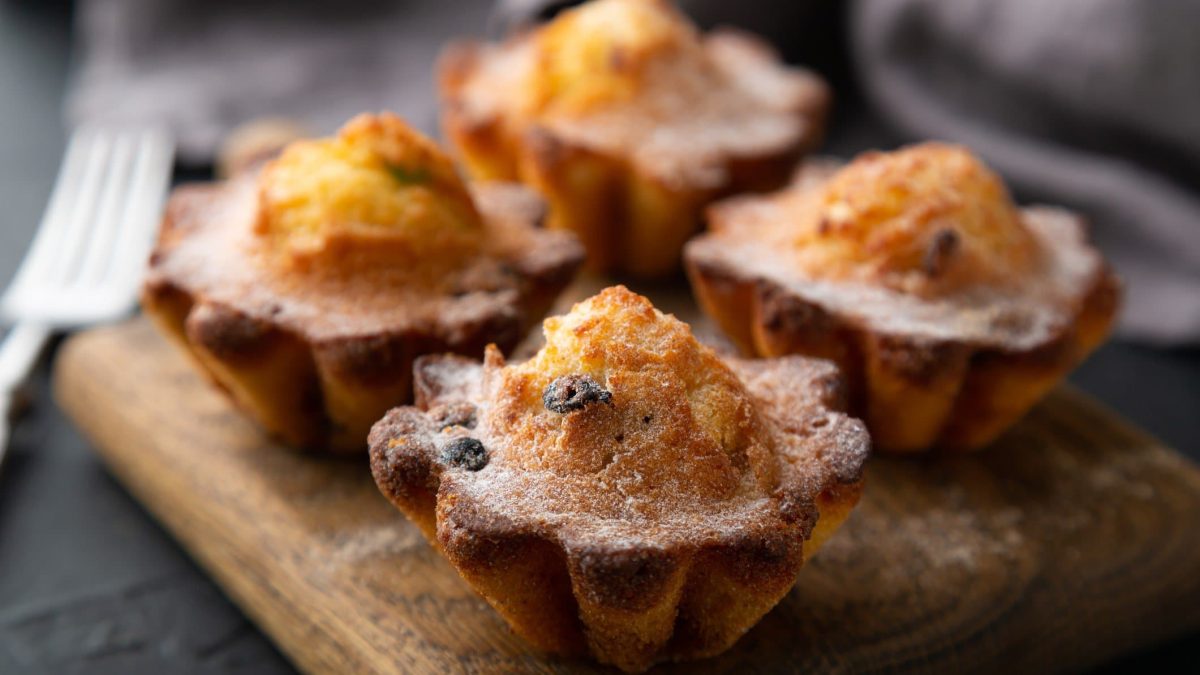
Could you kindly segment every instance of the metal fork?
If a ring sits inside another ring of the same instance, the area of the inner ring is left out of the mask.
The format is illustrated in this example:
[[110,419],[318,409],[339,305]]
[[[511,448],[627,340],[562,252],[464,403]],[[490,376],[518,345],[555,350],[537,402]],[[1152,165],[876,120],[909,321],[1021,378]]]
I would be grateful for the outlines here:
[[174,147],[170,137],[162,130],[81,128],[72,133],[45,213],[30,248],[0,302],[0,319],[13,325],[0,348],[0,463],[6,453],[14,392],[27,377],[44,344],[53,332],[116,319],[131,311],[136,301],[136,292],[152,242],[172,166]]

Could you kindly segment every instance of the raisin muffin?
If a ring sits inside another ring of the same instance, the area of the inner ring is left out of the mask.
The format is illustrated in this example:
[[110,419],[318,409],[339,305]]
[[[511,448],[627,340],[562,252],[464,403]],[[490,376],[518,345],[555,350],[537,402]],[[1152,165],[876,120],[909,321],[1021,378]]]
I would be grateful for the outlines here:
[[889,153],[869,152],[842,169],[832,162],[812,162],[800,169],[787,189],[768,196],[730,199],[709,208],[709,232],[690,242],[684,256],[697,301],[747,353],[769,356],[798,353],[826,358],[838,363],[850,383],[854,410],[866,419],[876,448],[908,453],[934,447],[965,450],[983,447],[1014,423],[1068,372],[1108,336],[1119,302],[1119,284],[1106,261],[1086,240],[1084,223],[1076,214],[1050,207],[1016,208],[999,178],[963,147],[930,142]]
[[544,204],[532,191],[514,184],[464,184],[447,156],[398,117],[386,114],[355,117],[333,138],[294,142],[264,168],[217,183],[181,187],[172,194],[143,289],[143,307],[165,333],[186,347],[201,369],[267,430],[294,446],[363,452],[369,427],[390,407],[410,401],[412,362],[419,354],[449,352],[478,355],[489,342],[510,349],[548,307],[582,262],[583,250],[570,234],[539,229]]
[[659,276],[678,270],[682,244],[698,227],[703,205],[717,196],[741,191],[774,189],[784,184],[797,157],[817,143],[830,97],[822,80],[805,70],[784,65],[769,47],[753,36],[725,29],[703,35],[668,2],[661,0],[597,0],[559,14],[548,24],[498,44],[456,44],[446,51],[439,66],[445,132],[473,175],[489,179],[519,180],[541,191],[551,205],[548,226],[573,231],[583,240],[591,268],[643,277]]
[[859,496],[869,439],[862,423],[839,412],[844,394],[832,363],[798,357],[761,360],[724,359],[697,342],[687,326],[623,287],[613,287],[575,306],[567,316],[545,320],[546,346],[526,363],[507,366],[499,351],[489,347],[483,365],[455,356],[424,356],[416,365],[416,406],[392,409],[370,432],[371,466],[379,489],[424,532],[466,579],[522,636],[543,650],[567,654],[585,653],[628,671],[640,671],[661,660],[697,658],[723,652],[790,590],[803,563],[847,517]]

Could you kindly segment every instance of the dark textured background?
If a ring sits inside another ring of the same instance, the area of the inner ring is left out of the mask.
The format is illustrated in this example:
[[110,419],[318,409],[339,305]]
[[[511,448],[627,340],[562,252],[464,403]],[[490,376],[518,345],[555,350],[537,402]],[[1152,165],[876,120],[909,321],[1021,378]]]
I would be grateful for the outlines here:
[[[292,672],[284,658],[109,475],[50,399],[46,363],[30,385],[31,408],[15,430],[10,458],[0,475],[0,673]],[[10,278],[37,224],[51,186],[65,140],[60,108],[70,63],[69,3],[0,0],[0,283]],[[1117,342],[1103,348],[1071,378],[1078,385],[1194,459],[1200,460],[1200,350],[1158,350]],[[840,96],[827,152],[844,156],[872,146],[891,147],[896,141],[859,102],[846,66],[827,45],[813,44],[790,56],[811,62],[832,78]],[[1193,635],[1124,659],[1109,666],[1108,671],[1200,672],[1200,636]]]

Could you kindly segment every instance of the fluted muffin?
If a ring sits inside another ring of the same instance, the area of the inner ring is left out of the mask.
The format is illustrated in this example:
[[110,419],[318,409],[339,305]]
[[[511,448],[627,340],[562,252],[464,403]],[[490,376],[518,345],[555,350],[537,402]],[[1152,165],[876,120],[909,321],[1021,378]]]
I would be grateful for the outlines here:
[[774,189],[784,183],[797,156],[816,145],[830,99],[826,85],[810,71],[784,65],[764,42],[748,34],[722,29],[704,35],[666,0],[597,0],[563,12],[546,25],[497,44],[464,43],[452,46],[441,59],[440,78],[445,133],[475,177],[521,181],[541,191],[550,204],[549,226],[575,232],[583,241],[591,268],[648,278],[678,270],[681,246],[698,227],[703,206],[718,196],[741,191]]
[[798,357],[761,360],[724,359],[697,342],[688,327],[623,287],[613,287],[574,307],[568,315],[545,320],[546,345],[528,362],[510,365],[491,347],[483,365],[455,356],[427,356],[416,362],[416,406],[393,409],[371,430],[371,466],[380,490],[424,532],[466,579],[522,636],[541,649],[564,654],[587,654],[628,671],[640,671],[661,660],[697,658],[723,652],[790,590],[802,565],[846,518],[859,496],[869,440],[862,423],[839,412],[845,395],[832,363]]
[[768,356],[803,354],[834,360],[848,377],[854,409],[866,419],[876,449],[913,453],[933,447],[963,450],[982,448],[1009,427],[1108,336],[1119,302],[1119,283],[1103,256],[1087,243],[1083,219],[1068,211],[1043,206],[1020,208],[1013,203],[1002,181],[964,147],[928,142],[889,153],[868,152],[843,168],[832,162],[810,162],[797,172],[790,187],[769,196],[736,198],[713,205],[708,212],[709,232],[690,242],[684,256],[698,302],[747,353]]
[[183,345],[202,370],[265,429],[292,445],[339,451],[364,451],[370,425],[392,406],[410,401],[412,361],[421,354],[449,352],[479,355],[490,342],[509,349],[540,318],[583,260],[582,249],[571,235],[538,228],[545,204],[532,192],[514,184],[465,184],[446,155],[395,115],[387,114],[357,116],[331,138],[294,142],[265,167],[216,183],[180,187],[172,194],[143,288],[143,306],[164,332]]

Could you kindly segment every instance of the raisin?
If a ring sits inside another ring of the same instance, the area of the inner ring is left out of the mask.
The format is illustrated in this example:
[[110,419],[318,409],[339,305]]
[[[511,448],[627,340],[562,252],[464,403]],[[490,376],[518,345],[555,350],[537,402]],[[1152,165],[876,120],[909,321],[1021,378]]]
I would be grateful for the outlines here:
[[611,403],[612,393],[604,389],[590,377],[585,375],[567,375],[558,378],[551,382],[544,391],[543,398],[544,406],[552,412],[563,414],[581,409],[593,402]]
[[488,464],[488,453],[481,441],[471,437],[460,437],[452,440],[443,447],[440,456],[441,461],[450,466],[464,468],[471,471],[479,471]]
[[941,275],[946,269],[951,257],[956,253],[960,246],[959,235],[952,229],[942,229],[937,232],[930,241],[923,258],[922,265],[923,270],[927,276],[934,277]]

